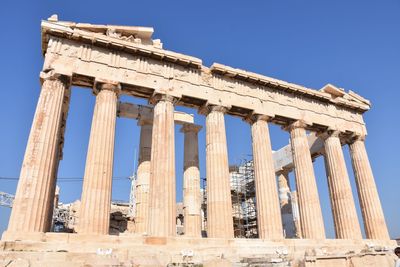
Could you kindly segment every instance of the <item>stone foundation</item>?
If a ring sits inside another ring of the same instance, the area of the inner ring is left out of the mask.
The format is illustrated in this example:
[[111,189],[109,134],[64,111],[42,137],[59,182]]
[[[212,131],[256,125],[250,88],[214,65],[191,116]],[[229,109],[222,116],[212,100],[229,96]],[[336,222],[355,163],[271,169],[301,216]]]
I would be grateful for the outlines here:
[[0,246],[0,266],[142,266],[297,266],[312,267],[323,266],[348,267],[362,267],[369,266],[390,267],[394,266],[395,255],[391,252],[397,244],[393,241],[359,240],[314,240],[288,239],[281,241],[271,241],[256,239],[185,238],[186,237],[167,238],[149,237],[133,235],[108,236],[50,233],[29,237],[29,241],[25,235],[18,236],[15,234],[11,235],[3,234],[3,240],[17,240],[23,237],[25,241],[1,241]]

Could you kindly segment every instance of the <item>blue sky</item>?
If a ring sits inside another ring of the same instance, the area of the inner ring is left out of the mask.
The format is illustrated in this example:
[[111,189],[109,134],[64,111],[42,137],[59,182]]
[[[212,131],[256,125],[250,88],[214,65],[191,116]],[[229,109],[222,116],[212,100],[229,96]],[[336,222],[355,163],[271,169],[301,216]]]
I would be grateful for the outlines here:
[[[400,217],[398,204],[400,200],[400,162],[398,152],[400,148],[399,133],[400,63],[400,1],[236,1],[72,1],[30,1],[6,0],[1,3],[0,20],[2,27],[0,49],[0,75],[1,79],[0,100],[0,177],[18,177],[31,124],[40,89],[39,75],[43,62],[40,45],[40,21],[57,12],[60,20],[94,23],[145,26],[155,27],[154,38],[161,38],[166,49],[198,57],[208,66],[217,62],[318,89],[329,83],[354,91],[371,100],[373,108],[364,116],[369,134],[366,143],[389,229],[392,237],[400,237]],[[73,88],[64,149],[64,158],[60,165],[58,176],[64,178],[83,177],[86,153],[95,98],[88,89]],[[134,162],[139,140],[139,129],[134,120],[117,119],[114,171],[114,177],[128,177],[134,170]],[[231,164],[238,163],[251,154],[250,127],[238,118],[226,117],[229,158]],[[334,237],[333,224],[325,172],[322,159],[317,159],[314,164],[326,229],[328,237]],[[61,201],[70,202],[80,198],[82,182],[62,178],[58,183],[61,188]],[[176,152],[177,198],[182,200],[183,138],[178,126],[176,130]],[[129,179],[119,178],[113,182],[113,199],[129,200]],[[276,126],[270,126],[273,150],[287,144],[289,135]],[[202,130],[199,137],[201,176],[205,176],[205,136]],[[15,193],[17,181],[0,179],[0,191]],[[6,228],[10,209],[0,206],[0,233]],[[348,151],[345,146],[344,151],[358,211],[359,207]],[[197,111],[178,107],[177,109],[196,114],[195,119],[198,124],[204,125],[204,116],[197,115]],[[147,103],[142,100],[125,97],[121,100],[135,103]]]

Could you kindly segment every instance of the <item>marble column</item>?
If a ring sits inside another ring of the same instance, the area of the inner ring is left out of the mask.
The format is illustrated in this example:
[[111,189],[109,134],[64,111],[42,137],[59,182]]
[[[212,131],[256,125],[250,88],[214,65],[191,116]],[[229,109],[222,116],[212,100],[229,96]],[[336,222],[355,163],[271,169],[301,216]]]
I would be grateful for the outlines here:
[[139,161],[137,170],[136,195],[136,205],[135,228],[135,233],[147,233],[147,221],[149,210],[149,195],[150,173],[151,146],[152,144],[152,135],[153,121],[148,119],[144,119],[140,118],[138,123],[141,127],[140,136]]
[[100,84],[98,90],[96,90],[96,99],[87,154],[80,209],[80,214],[77,232],[81,234],[101,234],[105,235],[109,233],[112,182],[114,150],[115,129],[117,110],[117,103],[119,90],[119,86],[114,84]]
[[390,239],[384,216],[379,197],[371,167],[369,161],[367,152],[365,146],[365,136],[355,138],[349,145],[352,162],[358,193],[362,214],[364,221],[365,232],[368,239],[375,239],[386,240]]
[[360,227],[355,206],[353,195],[344,157],[338,131],[329,131],[321,136],[324,140],[325,152],[325,162],[332,209],[335,229],[337,239],[362,239]]
[[292,204],[292,199],[289,180],[289,172],[286,170],[281,170],[278,174],[278,180],[279,196],[281,213],[282,219],[282,223],[286,238],[292,238],[296,237],[296,230],[293,213]]
[[305,128],[306,124],[300,121],[296,121],[287,127],[290,132],[293,161],[295,168],[295,174],[299,208],[300,212],[300,220],[302,237],[308,239],[325,239],[325,232],[322,214],[315,177],[311,155]]
[[291,195],[292,211],[295,228],[295,237],[298,238],[302,238],[301,228],[300,221],[300,215],[298,202],[297,191],[295,190],[293,191],[291,191]]
[[59,142],[57,150],[57,158],[55,164],[55,169],[53,173],[54,177],[51,180],[49,196],[48,210],[46,215],[47,219],[47,224],[45,228],[46,232],[52,231],[53,225],[53,214],[57,206],[51,199],[52,196],[55,196],[57,190],[56,188],[56,184],[58,172],[59,164],[63,157],[64,137],[65,136],[66,124],[69,109],[70,97],[70,89],[64,99],[63,111],[62,115],[61,124],[61,129],[59,133]]
[[176,201],[175,160],[174,127],[174,104],[175,98],[168,95],[156,95],[151,99],[151,103],[155,105],[154,110],[151,157],[150,168],[149,214],[147,227],[148,235],[163,237],[172,236],[176,236]]
[[27,233],[44,232],[48,230],[50,226],[48,217],[51,216],[54,197],[56,173],[58,167],[59,157],[59,147],[61,136],[61,128],[63,112],[63,107],[68,104],[69,96],[70,92],[69,87],[69,78],[62,76],[42,73],[41,75],[44,80],[42,86],[27,144],[17,189],[7,231],[11,237],[13,233],[18,234]]
[[225,128],[224,115],[226,108],[219,106],[206,106],[201,109],[199,113],[206,115],[206,176],[207,186],[206,190],[207,194],[207,236],[213,238],[234,238],[231,192],[230,187],[230,182],[226,136]]
[[198,147],[198,133],[202,127],[198,125],[190,124],[184,124],[181,129],[184,134],[184,165],[183,188],[184,222],[184,235],[190,237],[201,237],[201,202],[200,177]]
[[255,181],[257,214],[258,234],[260,239],[282,239],[283,235],[282,222],[280,210],[279,199],[277,188],[276,178],[273,160],[270,136],[268,126],[268,117],[266,116],[255,115],[249,120],[251,124],[254,169]]

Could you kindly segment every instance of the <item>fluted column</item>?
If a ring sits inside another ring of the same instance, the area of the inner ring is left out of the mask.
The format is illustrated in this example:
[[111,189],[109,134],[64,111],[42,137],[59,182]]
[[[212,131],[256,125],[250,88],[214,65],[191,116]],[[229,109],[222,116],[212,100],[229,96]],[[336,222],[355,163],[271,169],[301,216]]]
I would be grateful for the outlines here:
[[141,119],[138,122],[141,127],[140,136],[139,163],[137,170],[136,195],[136,205],[135,228],[135,232],[140,233],[147,233],[147,221],[149,210],[149,195],[150,173],[151,146],[152,144],[152,136],[153,120]]
[[280,212],[279,199],[277,188],[276,178],[272,154],[271,144],[268,126],[268,117],[256,115],[249,120],[251,124],[254,169],[255,181],[257,214],[258,234],[260,239],[282,239],[283,237],[282,221]]
[[57,150],[57,156],[55,164],[55,169],[53,173],[54,177],[51,180],[49,196],[48,210],[48,214],[46,215],[47,219],[47,224],[45,228],[46,232],[52,231],[53,225],[53,215],[54,211],[58,204],[54,203],[51,199],[51,197],[55,196],[56,192],[56,184],[58,172],[59,164],[63,157],[64,137],[65,136],[66,124],[69,109],[70,95],[70,90],[68,90],[68,94],[64,97],[64,102],[61,123],[61,128],[59,134],[59,140]]
[[291,191],[291,196],[292,210],[294,223],[296,232],[295,233],[295,237],[298,238],[302,238],[301,228],[300,223],[300,215],[298,202],[297,191],[295,190],[293,191]]
[[149,214],[147,228],[149,235],[163,237],[176,235],[176,209],[175,166],[174,123],[174,98],[167,95],[157,95],[150,101],[154,106],[151,158],[150,169]]
[[312,161],[305,128],[306,125],[300,121],[297,121],[289,125],[288,129],[290,132],[293,161],[295,168],[295,174],[299,208],[300,212],[300,217],[302,237],[308,239],[325,239],[325,232],[318,192]]
[[184,165],[183,188],[184,221],[184,230],[185,236],[192,237],[201,237],[201,203],[200,180],[199,160],[198,149],[198,133],[202,127],[198,125],[188,124],[184,124],[180,131],[184,133]]
[[110,84],[101,84],[97,93],[93,117],[85,169],[80,209],[79,225],[77,231],[81,234],[108,234],[109,230],[111,201],[114,149],[115,129],[117,110],[117,104],[119,89],[118,85]]
[[386,240],[390,239],[377,189],[365,146],[365,137],[357,137],[350,145],[350,152],[358,193],[362,214],[364,221],[365,232],[368,239],[375,239]]
[[25,153],[17,189],[7,231],[11,236],[13,232],[19,234],[23,233],[46,232],[49,228],[49,221],[48,217],[52,215],[52,205],[54,198],[56,171],[58,167],[59,157],[59,146],[61,138],[61,129],[63,109],[69,99],[69,78],[62,76],[42,73],[43,82]]
[[335,131],[329,131],[321,136],[324,138],[326,169],[332,209],[335,229],[336,234],[336,238],[343,239],[362,239],[360,227],[355,206],[353,195],[344,157],[339,137],[339,132]]
[[232,206],[229,171],[227,146],[226,137],[224,117],[225,108],[220,106],[205,106],[200,112],[206,115],[206,154],[207,204],[207,236],[213,238],[234,238],[233,223]]
[[292,206],[292,199],[289,180],[289,174],[287,170],[283,170],[278,173],[278,180],[279,196],[282,221],[283,228],[285,232],[285,237],[290,238],[296,237],[296,231],[293,213]]

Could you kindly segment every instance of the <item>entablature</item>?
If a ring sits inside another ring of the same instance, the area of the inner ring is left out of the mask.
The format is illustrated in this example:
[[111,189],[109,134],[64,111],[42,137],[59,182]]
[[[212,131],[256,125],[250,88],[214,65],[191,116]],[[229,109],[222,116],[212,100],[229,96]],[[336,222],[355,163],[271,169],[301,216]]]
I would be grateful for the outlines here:
[[150,46],[129,42],[94,32],[88,32],[79,28],[75,28],[49,21],[42,21],[42,34],[46,51],[44,70],[49,69],[62,74],[71,76],[72,85],[87,87],[92,87],[98,78],[119,82],[123,94],[150,99],[155,93],[168,94],[178,99],[177,105],[199,108],[207,104],[225,106],[228,114],[245,118],[252,114],[268,115],[272,122],[283,125],[299,120],[305,121],[309,125],[308,129],[318,131],[329,128],[359,134],[366,134],[365,126],[362,115],[369,107],[369,102],[353,92],[346,93],[341,89],[336,89],[330,85],[329,89],[319,91],[246,71],[236,69],[215,63],[209,68],[202,66],[202,61],[196,58]]

